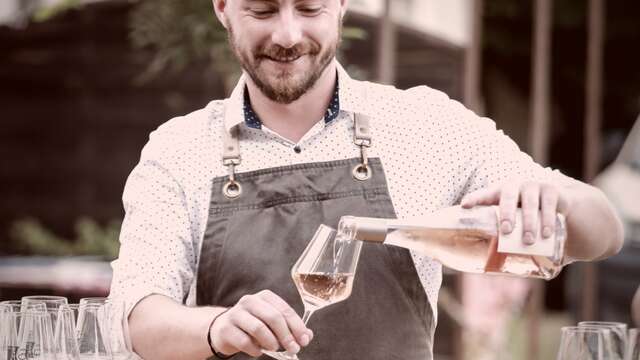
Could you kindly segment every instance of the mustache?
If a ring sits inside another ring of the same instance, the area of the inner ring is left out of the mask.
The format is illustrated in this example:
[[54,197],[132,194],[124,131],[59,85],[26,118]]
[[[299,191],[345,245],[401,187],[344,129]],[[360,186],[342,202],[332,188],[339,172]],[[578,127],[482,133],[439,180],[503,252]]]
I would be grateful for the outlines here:
[[264,58],[269,58],[277,60],[284,59],[296,58],[306,54],[313,55],[317,55],[320,51],[320,47],[314,44],[297,44],[294,46],[289,48],[285,48],[281,46],[277,45],[273,45],[262,49],[256,52],[259,59]]

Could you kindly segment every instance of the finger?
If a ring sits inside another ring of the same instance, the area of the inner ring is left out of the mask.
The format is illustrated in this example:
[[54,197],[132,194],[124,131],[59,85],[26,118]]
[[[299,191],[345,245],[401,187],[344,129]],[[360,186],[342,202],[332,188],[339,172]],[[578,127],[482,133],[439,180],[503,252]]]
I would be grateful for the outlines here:
[[260,293],[262,298],[274,306],[283,316],[287,324],[289,329],[295,338],[297,342],[303,346],[305,346],[310,342],[313,337],[313,332],[309,329],[306,326],[300,317],[290,305],[286,303],[283,299],[274,293],[268,290]]
[[520,188],[519,183],[515,182],[511,183],[507,183],[502,186],[500,193],[499,207],[500,219],[500,231],[504,234],[509,234],[513,231],[515,220],[515,215],[519,199],[519,194]]
[[520,196],[522,208],[523,234],[523,243],[530,245],[534,243],[538,232],[538,214],[540,210],[540,186],[536,183],[528,183],[523,185]]
[[549,185],[543,185],[541,188],[540,197],[541,205],[542,227],[542,236],[545,238],[549,238],[554,232],[555,234],[556,217],[558,209],[558,200],[559,196],[558,191],[555,186]]
[[248,308],[249,312],[254,316],[258,318],[269,327],[276,338],[279,344],[289,352],[296,353],[300,350],[300,345],[306,346],[309,343],[303,344],[299,344],[294,337],[283,314],[272,304],[258,296],[259,297],[254,297],[252,302]]
[[482,205],[496,205],[499,200],[499,187],[494,187],[492,188],[487,188],[478,190],[466,195],[461,201],[461,206],[464,208],[471,208],[475,206]]
[[225,326],[220,329],[218,333],[224,336],[213,336],[213,347],[219,352],[225,355],[230,355],[239,352],[243,352],[253,357],[257,357],[262,355],[261,348],[255,344],[249,335],[236,326],[231,325],[229,326]]
[[236,326],[251,337],[259,347],[267,350],[276,351],[279,349],[279,343],[276,337],[265,323],[250,313],[244,310],[240,310],[230,315],[231,320],[235,326]]

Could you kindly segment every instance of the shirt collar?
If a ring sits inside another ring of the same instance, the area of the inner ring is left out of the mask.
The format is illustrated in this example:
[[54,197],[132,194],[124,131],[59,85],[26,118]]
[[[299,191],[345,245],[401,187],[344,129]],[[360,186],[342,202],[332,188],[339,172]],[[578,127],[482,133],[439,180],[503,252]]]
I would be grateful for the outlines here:
[[[245,89],[243,99],[243,103],[244,121],[247,126],[251,128],[258,129],[262,129],[262,122],[257,113],[255,113],[250,101],[249,94],[245,85]],[[336,79],[334,94],[331,99],[329,105],[326,110],[324,116],[325,125],[334,120],[338,115],[340,110],[339,89],[339,81]]]
[[[336,87],[337,95],[333,97],[337,101],[336,108],[333,108],[334,102],[332,102],[327,110],[327,115],[331,110],[331,117],[324,116],[326,122],[333,120],[337,115],[339,111],[345,111],[351,113],[360,112],[368,115],[365,94],[362,87],[362,83],[351,78],[341,64],[336,61],[337,73],[338,74]],[[225,101],[225,129],[229,132],[238,125],[245,122],[245,103],[246,81],[246,75],[243,73],[231,94]],[[256,122],[260,124],[256,114],[253,124]]]

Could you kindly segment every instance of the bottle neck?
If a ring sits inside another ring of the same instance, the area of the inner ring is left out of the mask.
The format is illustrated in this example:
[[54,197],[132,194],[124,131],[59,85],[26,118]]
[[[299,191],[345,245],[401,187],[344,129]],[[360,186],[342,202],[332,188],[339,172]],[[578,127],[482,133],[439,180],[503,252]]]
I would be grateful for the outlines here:
[[357,240],[383,243],[389,230],[390,224],[393,220],[389,219],[362,217],[346,216],[341,218],[338,228],[338,234],[348,240]]

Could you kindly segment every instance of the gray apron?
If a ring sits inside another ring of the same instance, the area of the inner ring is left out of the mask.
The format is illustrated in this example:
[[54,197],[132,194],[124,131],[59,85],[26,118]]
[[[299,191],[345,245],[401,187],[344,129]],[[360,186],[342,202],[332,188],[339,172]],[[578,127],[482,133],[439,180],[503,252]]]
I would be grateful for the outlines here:
[[[229,169],[229,176],[213,178],[209,216],[202,246],[197,277],[196,304],[232,307],[242,296],[268,289],[280,296],[301,315],[303,311],[303,305],[290,275],[290,270],[320,224],[336,227],[341,216],[346,215],[388,218],[396,218],[380,159],[367,157],[366,150],[371,144],[368,119],[361,115],[355,115],[354,142],[360,149],[360,158],[277,167],[236,174],[234,168],[240,164],[238,127],[229,134],[225,130],[224,163]],[[434,327],[432,311],[408,249],[367,243],[363,245],[351,296],[346,300],[319,310],[311,318],[307,326],[316,334],[311,344],[299,353],[302,360],[336,359],[347,360],[377,359],[430,360]],[[233,359],[250,359],[246,354],[238,354]]]

